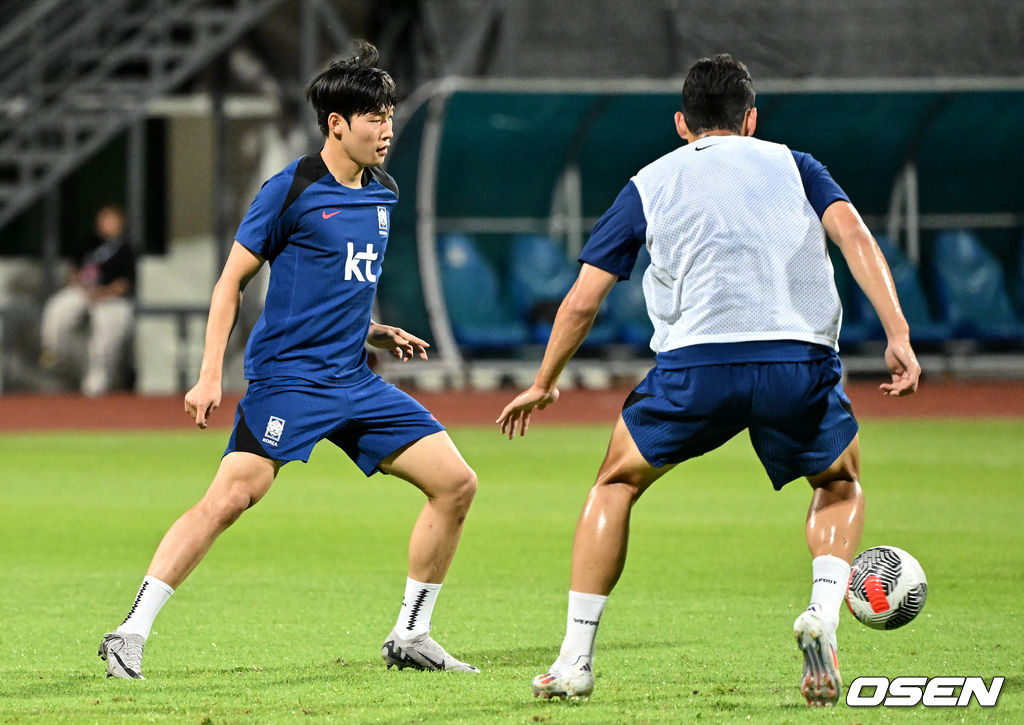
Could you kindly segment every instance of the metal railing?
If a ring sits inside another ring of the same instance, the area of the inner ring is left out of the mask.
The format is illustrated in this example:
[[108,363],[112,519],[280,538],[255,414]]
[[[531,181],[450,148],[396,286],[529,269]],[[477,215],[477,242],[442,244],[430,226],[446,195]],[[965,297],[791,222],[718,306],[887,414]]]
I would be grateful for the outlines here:
[[253,27],[284,0],[39,0],[28,7],[0,33],[0,229],[6,225],[100,148],[143,116],[149,101],[173,91]]

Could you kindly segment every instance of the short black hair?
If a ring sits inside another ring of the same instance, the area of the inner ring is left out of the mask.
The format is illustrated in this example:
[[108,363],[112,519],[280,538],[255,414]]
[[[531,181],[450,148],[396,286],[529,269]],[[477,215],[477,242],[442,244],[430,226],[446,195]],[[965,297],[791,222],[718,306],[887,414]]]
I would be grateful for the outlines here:
[[701,58],[690,69],[684,82],[682,93],[682,112],[688,129],[695,134],[716,130],[726,130],[736,133],[740,133],[746,111],[754,106],[755,94],[751,77],[745,65],[730,54],[719,54],[711,58]]
[[331,113],[338,113],[348,121],[355,115],[383,112],[394,107],[397,101],[396,84],[387,72],[377,67],[379,53],[374,45],[365,40],[358,40],[358,54],[348,59],[333,61],[329,67],[310,81],[305,90],[305,96],[311,103],[316,113],[318,126],[325,136],[328,132],[327,119]]

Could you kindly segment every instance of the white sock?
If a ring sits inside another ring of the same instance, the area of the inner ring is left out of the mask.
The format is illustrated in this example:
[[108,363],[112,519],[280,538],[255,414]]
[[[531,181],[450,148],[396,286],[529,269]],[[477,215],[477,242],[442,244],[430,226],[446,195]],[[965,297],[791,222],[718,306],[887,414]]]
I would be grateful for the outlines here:
[[442,585],[438,583],[423,583],[407,577],[407,582],[401,610],[395,628],[396,632],[404,639],[411,639],[430,631],[432,612]]
[[830,555],[815,557],[812,562],[812,589],[809,608],[816,606],[823,620],[834,625],[838,625],[840,609],[845,597],[850,576],[851,565],[840,558]]
[[607,596],[569,591],[566,634],[561,647],[559,658],[562,663],[571,664],[580,656],[593,656],[595,638],[602,613],[608,598]]
[[148,638],[156,616],[174,591],[169,585],[153,577],[146,575],[128,615],[116,631],[122,634],[136,634]]

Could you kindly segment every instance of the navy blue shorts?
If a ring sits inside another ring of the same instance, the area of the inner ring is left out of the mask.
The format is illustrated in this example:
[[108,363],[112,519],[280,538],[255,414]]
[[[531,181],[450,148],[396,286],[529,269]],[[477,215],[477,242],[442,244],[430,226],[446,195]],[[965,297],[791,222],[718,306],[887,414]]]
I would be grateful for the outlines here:
[[368,477],[373,474],[382,460],[409,443],[445,429],[421,404],[399,389],[374,375],[361,384],[345,387],[320,386],[301,380],[268,380],[251,382],[237,409],[234,428],[225,453],[245,451],[283,462],[296,460],[307,461],[315,444],[325,438],[343,450]]
[[713,450],[747,428],[751,442],[776,491],[796,478],[818,474],[827,469],[852,441],[859,428],[841,383],[842,367],[837,355],[809,361],[701,365],[676,369],[654,368],[627,398],[621,414],[643,457],[655,467],[682,462]]

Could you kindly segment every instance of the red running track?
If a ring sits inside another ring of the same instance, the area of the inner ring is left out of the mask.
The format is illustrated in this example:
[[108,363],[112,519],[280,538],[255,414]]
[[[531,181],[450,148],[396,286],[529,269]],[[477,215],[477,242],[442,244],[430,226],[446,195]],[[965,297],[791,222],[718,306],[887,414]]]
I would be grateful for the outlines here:
[[[189,429],[190,423],[185,414],[181,396],[148,396],[121,394],[90,398],[74,395],[12,395],[0,396],[0,431]],[[976,382],[924,382],[917,394],[901,399],[884,398],[878,390],[878,383],[857,380],[845,384],[856,414],[862,420],[877,418],[1019,418],[1024,416],[1024,381]],[[510,389],[497,391],[441,393],[410,391],[445,425],[491,425],[504,406],[519,391]],[[534,414],[533,424],[613,423],[629,388],[604,390],[565,390],[557,404]],[[231,427],[238,395],[226,397],[210,423],[214,427]]]

